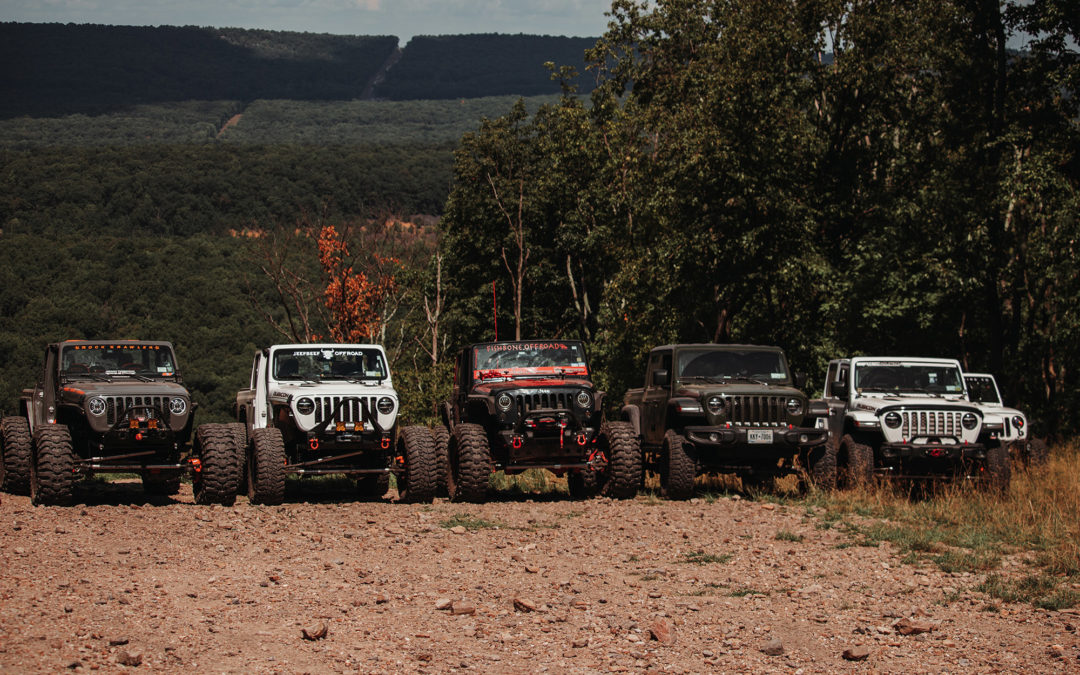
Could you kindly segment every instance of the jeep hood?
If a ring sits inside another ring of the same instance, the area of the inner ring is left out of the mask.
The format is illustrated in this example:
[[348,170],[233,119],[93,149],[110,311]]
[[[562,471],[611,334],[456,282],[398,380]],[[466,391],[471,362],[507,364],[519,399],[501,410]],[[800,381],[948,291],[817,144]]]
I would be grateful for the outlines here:
[[674,396],[706,397],[715,395],[728,396],[742,396],[746,395],[769,396],[807,397],[801,391],[789,385],[763,385],[744,382],[736,382],[734,383],[702,383],[680,384],[678,389],[674,392]]
[[964,399],[924,396],[901,396],[890,395],[886,396],[861,397],[856,398],[852,407],[856,411],[861,411],[875,413],[887,408],[933,408],[937,409],[950,408],[975,412],[979,407]]
[[154,396],[189,397],[189,393],[184,386],[175,382],[154,380],[149,382],[131,378],[121,378],[110,382],[98,381],[69,381],[64,386],[67,391],[76,390],[83,392],[88,398],[98,396]]
[[473,389],[473,395],[492,395],[504,391],[509,391],[523,389],[564,388],[582,388],[591,390],[595,388],[593,383],[587,379],[577,378],[523,378],[504,381],[477,383]]

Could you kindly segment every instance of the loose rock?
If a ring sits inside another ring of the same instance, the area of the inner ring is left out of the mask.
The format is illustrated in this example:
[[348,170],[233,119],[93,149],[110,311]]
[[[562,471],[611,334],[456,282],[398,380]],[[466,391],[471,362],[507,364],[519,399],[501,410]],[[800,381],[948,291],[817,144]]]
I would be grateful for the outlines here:
[[469,601],[465,600],[460,600],[452,603],[451,610],[451,614],[456,615],[473,615],[476,611],[475,605]]
[[766,643],[760,650],[763,653],[770,656],[777,656],[781,655],[786,651],[780,639],[774,638]]
[[313,641],[322,639],[326,637],[328,633],[328,626],[324,621],[310,627],[302,628],[302,637],[306,640]]
[[869,657],[870,651],[868,647],[864,646],[855,646],[844,650],[842,654],[843,659],[851,661],[861,661],[865,660]]
[[650,628],[650,634],[653,639],[665,645],[674,645],[677,639],[677,633],[674,625],[669,619],[661,618],[653,622]]

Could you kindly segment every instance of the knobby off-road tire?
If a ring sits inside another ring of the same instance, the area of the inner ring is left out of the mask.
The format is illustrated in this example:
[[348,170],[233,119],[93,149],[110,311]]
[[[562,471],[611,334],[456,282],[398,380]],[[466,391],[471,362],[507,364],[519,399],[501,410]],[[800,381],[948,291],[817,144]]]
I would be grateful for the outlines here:
[[229,506],[233,505],[239,490],[240,476],[243,469],[243,456],[239,447],[237,447],[234,434],[225,424],[203,424],[196,429],[195,440],[195,452],[201,463],[201,470],[197,473],[193,482],[193,490],[196,503],[201,505],[218,504]]
[[357,479],[357,489],[359,497],[366,499],[378,499],[383,497],[388,492],[390,483],[390,477],[389,473],[363,475]]
[[1049,449],[1047,443],[1041,438],[1039,439],[1030,439],[1027,444],[1026,453],[1026,461],[1029,466],[1040,466],[1045,464],[1049,458]]
[[805,478],[815,487],[820,490],[829,491],[835,490],[837,486],[837,447],[830,439],[822,447],[810,449],[801,454],[805,459]]
[[430,429],[424,426],[410,426],[401,429],[398,439],[398,455],[405,457],[405,472],[398,477],[398,491],[400,501],[409,503],[432,502],[436,494],[437,456],[435,439]]
[[285,492],[286,466],[286,456],[283,438],[280,430],[276,428],[253,429],[251,436],[251,448],[248,454],[246,475],[247,495],[251,504],[277,505],[283,503]]
[[873,481],[874,461],[873,450],[870,446],[856,442],[851,435],[845,435],[841,442],[842,453],[846,458],[846,464],[837,467],[837,476],[843,487],[848,488],[870,485]]
[[664,497],[673,500],[684,500],[690,498],[694,491],[694,481],[696,473],[695,461],[688,451],[683,437],[672,430],[668,430],[664,439],[664,460],[667,469],[662,473],[661,488]]
[[34,452],[35,460],[31,468],[30,490],[31,502],[36,505],[68,505],[71,501],[75,480],[72,441],[68,427],[61,425],[47,425],[37,428],[34,435]]
[[142,481],[144,493],[151,496],[172,496],[179,493],[181,482],[181,475],[176,472],[171,472],[166,475],[156,475],[145,473],[142,476]]
[[7,417],[0,420],[0,489],[11,494],[20,495],[29,495],[33,444],[28,420],[23,417]]
[[434,428],[432,432],[435,444],[436,458],[436,496],[442,498],[448,497],[447,482],[450,471],[449,458],[449,444],[450,434],[448,428],[440,424]]
[[986,448],[986,472],[987,476],[986,485],[987,489],[1004,494],[1008,492],[1011,476],[1011,467],[1010,458],[1007,447],[999,443]]
[[240,483],[238,487],[238,494],[248,494],[248,468],[246,463],[249,455],[249,443],[247,427],[246,423],[238,422],[225,424],[233,434],[234,439],[245,463],[241,470],[240,479]]
[[492,472],[492,461],[488,439],[484,428],[480,425],[468,423],[459,423],[455,427],[450,446],[450,472],[448,476],[448,491],[451,500],[457,502],[482,502],[486,498],[489,479]]
[[583,469],[567,474],[567,484],[569,496],[573,499],[590,499],[598,495],[601,488],[601,484],[598,472],[587,469]]
[[[605,424],[601,432],[606,440],[609,456],[609,464],[606,483],[603,487],[604,494],[617,499],[631,499],[635,497],[644,479],[643,458],[639,438],[630,422],[622,421],[613,421]],[[693,484],[693,475],[690,480]]]

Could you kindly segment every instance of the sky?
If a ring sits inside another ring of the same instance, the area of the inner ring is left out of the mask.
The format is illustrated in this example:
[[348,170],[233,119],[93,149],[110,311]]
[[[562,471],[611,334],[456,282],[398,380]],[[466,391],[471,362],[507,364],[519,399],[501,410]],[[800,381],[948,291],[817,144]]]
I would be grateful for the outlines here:
[[275,30],[356,35],[396,35],[404,44],[411,36],[480,33],[498,33],[597,37],[605,31],[608,22],[604,14],[610,8],[611,0],[0,0],[0,21],[40,23],[83,23],[150,26],[163,25],[259,28]]

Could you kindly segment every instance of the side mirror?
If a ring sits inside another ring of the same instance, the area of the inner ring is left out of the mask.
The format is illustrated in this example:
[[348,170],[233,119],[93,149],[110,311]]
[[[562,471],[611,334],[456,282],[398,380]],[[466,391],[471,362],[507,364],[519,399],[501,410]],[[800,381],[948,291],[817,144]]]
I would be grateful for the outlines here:
[[799,372],[795,372],[794,377],[795,387],[801,390],[805,388],[807,380],[807,376],[806,373]]
[[840,398],[847,398],[848,394],[848,385],[846,381],[839,381],[833,383],[831,392],[833,396]]
[[671,381],[670,372],[665,369],[658,369],[653,372],[652,382],[653,386],[669,386]]

